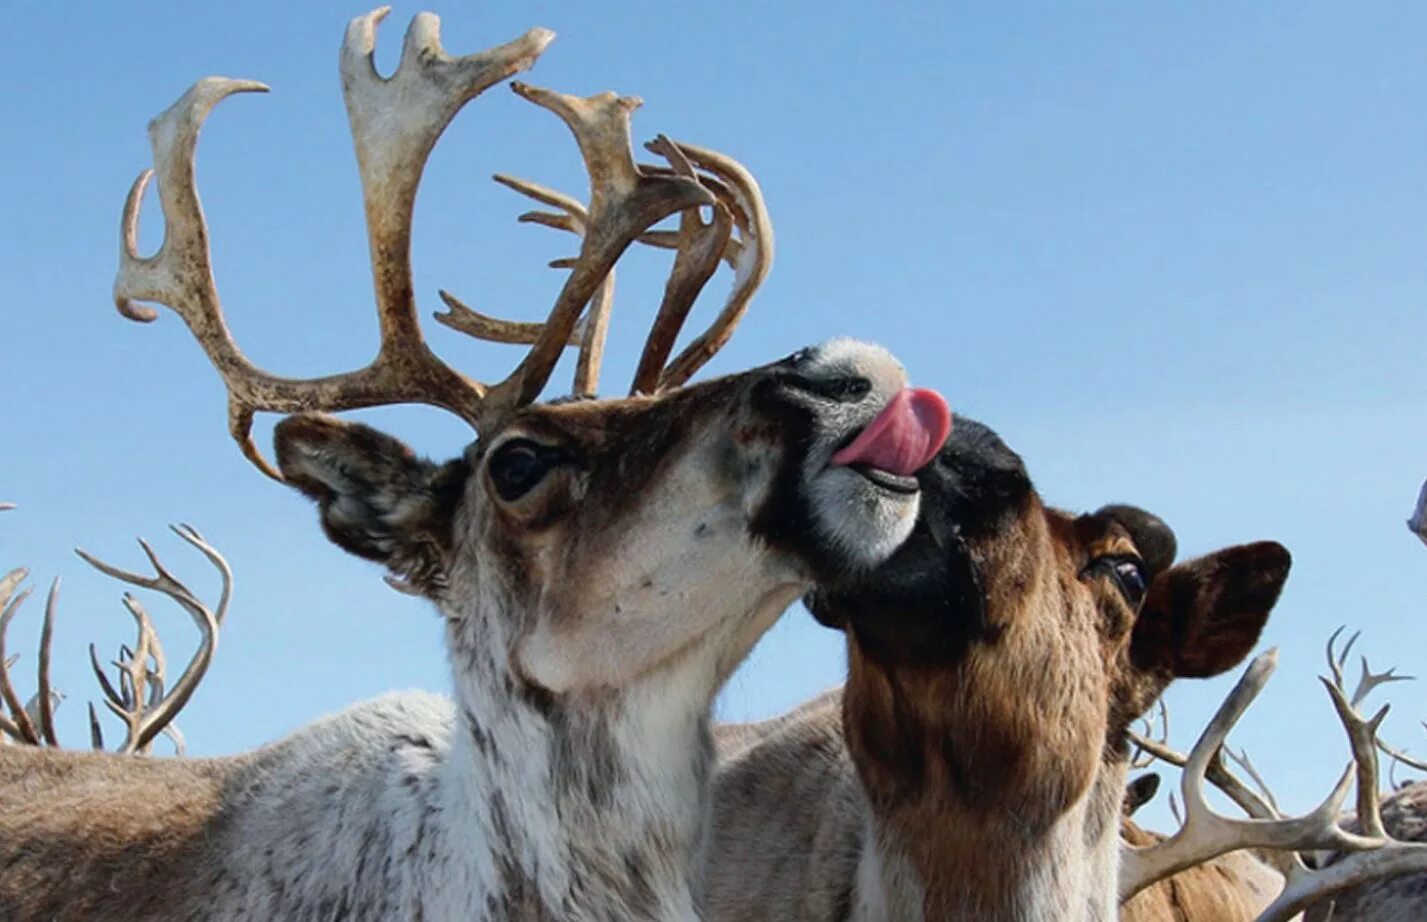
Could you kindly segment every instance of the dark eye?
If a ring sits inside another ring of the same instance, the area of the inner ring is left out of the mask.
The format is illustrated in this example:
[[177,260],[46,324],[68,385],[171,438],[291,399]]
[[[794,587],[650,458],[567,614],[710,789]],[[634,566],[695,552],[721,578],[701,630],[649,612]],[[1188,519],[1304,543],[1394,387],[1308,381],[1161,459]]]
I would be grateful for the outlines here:
[[494,489],[501,499],[510,502],[519,499],[539,483],[550,470],[565,460],[565,455],[558,450],[524,439],[514,439],[498,447],[488,462],[488,471]]
[[1132,558],[1116,558],[1109,561],[1113,575],[1122,592],[1131,606],[1137,608],[1143,600],[1147,589],[1146,582],[1140,561]]

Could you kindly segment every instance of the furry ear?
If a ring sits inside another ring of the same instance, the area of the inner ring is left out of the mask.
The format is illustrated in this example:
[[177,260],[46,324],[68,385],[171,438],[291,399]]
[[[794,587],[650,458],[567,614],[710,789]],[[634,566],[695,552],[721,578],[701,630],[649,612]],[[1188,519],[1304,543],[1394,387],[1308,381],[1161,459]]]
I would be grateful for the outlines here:
[[1153,799],[1160,787],[1161,779],[1159,773],[1147,773],[1136,778],[1128,783],[1122,802],[1122,815],[1127,817],[1131,816],[1147,803]]
[[1207,677],[1222,673],[1238,664],[1253,648],[1288,576],[1292,558],[1284,547],[1271,541],[1229,548],[1167,569],[1154,578],[1134,627],[1130,647],[1130,661],[1138,670],[1166,678]]
[[324,531],[333,542],[353,554],[381,562],[396,576],[424,595],[431,595],[445,584],[447,560],[452,548],[452,523],[470,469],[462,459],[439,466],[417,456],[401,442],[365,425],[346,423],[325,415],[305,414],[286,418],[274,430],[277,462],[286,482],[317,502]]

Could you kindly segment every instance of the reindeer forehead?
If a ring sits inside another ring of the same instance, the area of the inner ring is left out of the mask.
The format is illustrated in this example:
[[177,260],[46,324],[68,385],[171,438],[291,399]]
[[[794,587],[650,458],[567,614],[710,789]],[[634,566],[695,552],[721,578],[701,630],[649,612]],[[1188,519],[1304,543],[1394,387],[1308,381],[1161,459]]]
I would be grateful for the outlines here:
[[740,381],[737,377],[718,380],[657,396],[635,396],[626,398],[575,400],[534,405],[521,410],[492,438],[480,440],[490,446],[512,438],[527,438],[584,454],[611,451],[638,453],[641,447],[669,447],[692,435],[698,423],[726,411]]

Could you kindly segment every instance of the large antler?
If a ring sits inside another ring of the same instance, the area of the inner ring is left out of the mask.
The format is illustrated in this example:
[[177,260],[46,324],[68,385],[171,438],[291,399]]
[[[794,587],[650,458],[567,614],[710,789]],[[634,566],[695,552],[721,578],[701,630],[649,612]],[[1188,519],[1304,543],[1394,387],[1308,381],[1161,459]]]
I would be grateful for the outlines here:
[[[356,371],[307,380],[279,377],[256,367],[240,352],[226,326],[213,276],[207,230],[193,175],[197,133],[214,105],[231,94],[266,90],[261,83],[221,78],[203,79],[149,125],[156,169],[142,173],[131,190],[123,213],[120,269],[115,284],[115,302],[124,316],[147,323],[158,315],[137,301],[164,303],[182,317],[223,378],[229,395],[230,429],[247,457],[272,477],[280,476],[256,449],[250,430],[255,412],[335,411],[400,402],[426,403],[452,411],[479,429],[540,395],[584,308],[630,242],[672,213],[714,203],[714,198],[701,184],[684,176],[648,174],[634,166],[629,137],[629,116],[639,101],[609,93],[583,99],[516,84],[516,93],[561,115],[574,133],[591,176],[592,194],[580,255],[527,355],[509,377],[491,387],[463,376],[438,360],[425,343],[417,318],[410,263],[412,209],[424,164],[442,132],[463,105],[496,83],[530,67],[554,36],[539,27],[509,43],[477,54],[451,59],[440,44],[438,17],[422,13],[411,21],[398,70],[388,79],[377,74],[373,59],[377,25],[389,11],[385,7],[351,21],[339,56],[342,82],[361,177],[381,338],[380,350],[370,365]],[[165,241],[153,256],[141,257],[137,244],[138,210],[145,188],[156,170],[165,222]]]
[[[188,702],[210,664],[232,595],[232,572],[224,557],[188,525],[171,527],[178,536],[199,550],[221,574],[222,587],[216,608],[211,609],[166,569],[147,541],[139,542],[156,573],[147,577],[115,567],[77,549],[79,556],[102,573],[124,582],[169,596],[193,618],[203,636],[197,651],[172,688],[166,688],[167,665],[162,646],[146,610],[134,596],[126,593],[122,600],[136,623],[138,635],[135,646],[122,645],[116,662],[117,684],[107,677],[92,643],[89,648],[92,668],[102,690],[106,706],[125,723],[125,739],[115,751],[123,753],[149,753],[154,739],[161,733],[170,736],[179,755],[184,751],[183,738],[172,720]],[[53,629],[60,583],[56,578],[47,598],[39,646],[38,691],[28,703],[22,705],[12,682],[11,669],[18,657],[6,657],[5,640],[11,620],[31,592],[14,593],[28,573],[19,568],[0,580],[0,714],[0,734],[20,743],[41,746],[59,746],[54,724],[54,706],[62,696],[50,684],[50,664]],[[104,748],[103,734],[93,704],[89,706],[91,744],[96,750]]]
[[[706,221],[695,207],[682,210],[678,232],[654,231],[639,235],[640,243],[676,250],[675,262],[631,385],[631,393],[651,394],[681,386],[724,346],[771,268],[774,232],[759,186],[747,168],[723,154],[661,136],[645,146],[668,161],[669,167],[638,166],[641,175],[682,177],[702,184],[717,201]],[[442,324],[480,339],[502,342],[533,342],[548,332],[545,324],[511,322],[479,313],[448,292],[442,292],[449,311],[436,317]],[[612,276],[598,294],[583,329],[564,344],[581,346],[574,388],[577,394],[594,395],[613,296]],[[568,196],[524,180],[497,175],[496,180],[560,212],[534,211],[520,215],[520,221],[546,225],[585,237],[589,215],[583,205]],[[699,295],[723,259],[734,269],[734,286],[717,317],[672,362],[668,361],[678,336]],[[556,260],[551,266],[567,268],[569,260]]]
[[[1427,870],[1427,845],[1399,841],[1388,836],[1381,821],[1377,751],[1382,745],[1376,734],[1389,709],[1386,705],[1368,719],[1357,708],[1377,685],[1404,678],[1391,672],[1372,674],[1364,663],[1362,679],[1350,694],[1346,688],[1342,669],[1352,642],[1340,655],[1335,653],[1336,631],[1327,643],[1330,676],[1321,679],[1348,734],[1353,759],[1327,798],[1314,810],[1298,817],[1284,817],[1246,756],[1235,757],[1260,789],[1256,792],[1223,764],[1220,754],[1228,734],[1265,685],[1277,664],[1276,649],[1256,657],[1185,758],[1150,740],[1136,743],[1166,760],[1183,765],[1181,787],[1185,815],[1179,832],[1149,849],[1125,848],[1119,887],[1122,901],[1158,880],[1228,852],[1249,847],[1282,851],[1286,859],[1278,863],[1286,878],[1285,889],[1260,917],[1261,922],[1286,921],[1313,903],[1368,880]],[[1251,816],[1245,819],[1222,816],[1209,806],[1204,791],[1206,776]],[[1309,868],[1297,854],[1311,849],[1347,853],[1343,859],[1323,869]],[[1342,804],[1355,779],[1359,833],[1343,827]]]

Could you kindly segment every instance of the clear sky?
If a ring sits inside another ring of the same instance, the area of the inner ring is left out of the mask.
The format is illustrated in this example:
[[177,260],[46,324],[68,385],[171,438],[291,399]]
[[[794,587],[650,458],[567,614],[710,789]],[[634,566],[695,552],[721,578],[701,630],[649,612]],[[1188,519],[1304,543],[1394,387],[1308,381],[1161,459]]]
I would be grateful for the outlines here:
[[[1283,648],[1281,671],[1238,734],[1291,807],[1306,807],[1335,777],[1347,751],[1317,676],[1325,636],[1342,622],[1361,628],[1375,661],[1427,676],[1427,551],[1402,526],[1427,468],[1422,351],[1427,335],[1427,12],[1418,4],[970,5],[726,3],[690,11],[666,4],[443,3],[446,48],[468,53],[542,24],[560,34],[528,80],[567,91],[639,93],[638,138],[665,133],[732,152],[760,176],[778,231],[778,260],[747,321],[708,372],[741,370],[836,334],[880,341],[901,356],[917,383],[942,389],[955,411],[988,421],[1022,454],[1048,501],[1078,510],[1128,500],[1163,514],[1191,554],[1255,538],[1278,538],[1294,551],[1295,569],[1264,641]],[[71,696],[60,725],[71,745],[84,742],[85,642],[110,650],[131,636],[117,587],[68,554],[76,543],[129,567],[143,563],[131,536],[153,536],[172,567],[211,592],[208,566],[163,529],[169,521],[191,521],[230,557],[239,590],[215,665],[182,723],[194,754],[234,752],[273,739],[321,714],[391,687],[447,687],[438,621],[425,606],[387,590],[377,569],[328,545],[307,502],[253,471],[228,441],[220,381],[174,316],[145,327],[120,319],[110,303],[120,205],[133,176],[150,163],[144,125],[198,77],[214,73],[268,81],[274,93],[225,102],[205,130],[199,172],[224,303],[237,338],[259,364],[295,376],[346,370],[367,362],[376,344],[360,198],[336,71],[336,46],[355,5],[254,3],[30,4],[8,8],[0,48],[10,74],[0,138],[0,396],[5,414],[0,496],[21,506],[0,520],[0,564],[66,578],[55,648],[57,681]],[[583,181],[573,143],[556,119],[498,88],[466,108],[435,154],[421,190],[415,232],[416,287],[426,316],[443,286],[488,311],[537,319],[561,282],[543,263],[570,250],[570,239],[513,221],[526,204],[487,179],[503,170],[577,192]],[[842,677],[841,639],[791,610],[719,699],[721,717],[773,715]],[[619,393],[659,294],[665,256],[640,252],[621,275],[606,382]],[[360,413],[436,457],[457,453],[470,433],[435,410]],[[478,346],[429,323],[437,350],[476,376],[499,377],[518,359],[509,347]],[[1186,747],[1230,679],[1174,688],[1176,742]],[[1423,687],[1394,686],[1390,736],[1425,753]],[[393,65],[412,6],[398,7],[381,34],[379,61]],[[194,634],[184,617],[154,602],[177,662]],[[31,651],[41,606],[32,601],[13,631],[12,650]],[[142,239],[154,247],[162,229],[151,194]]]

